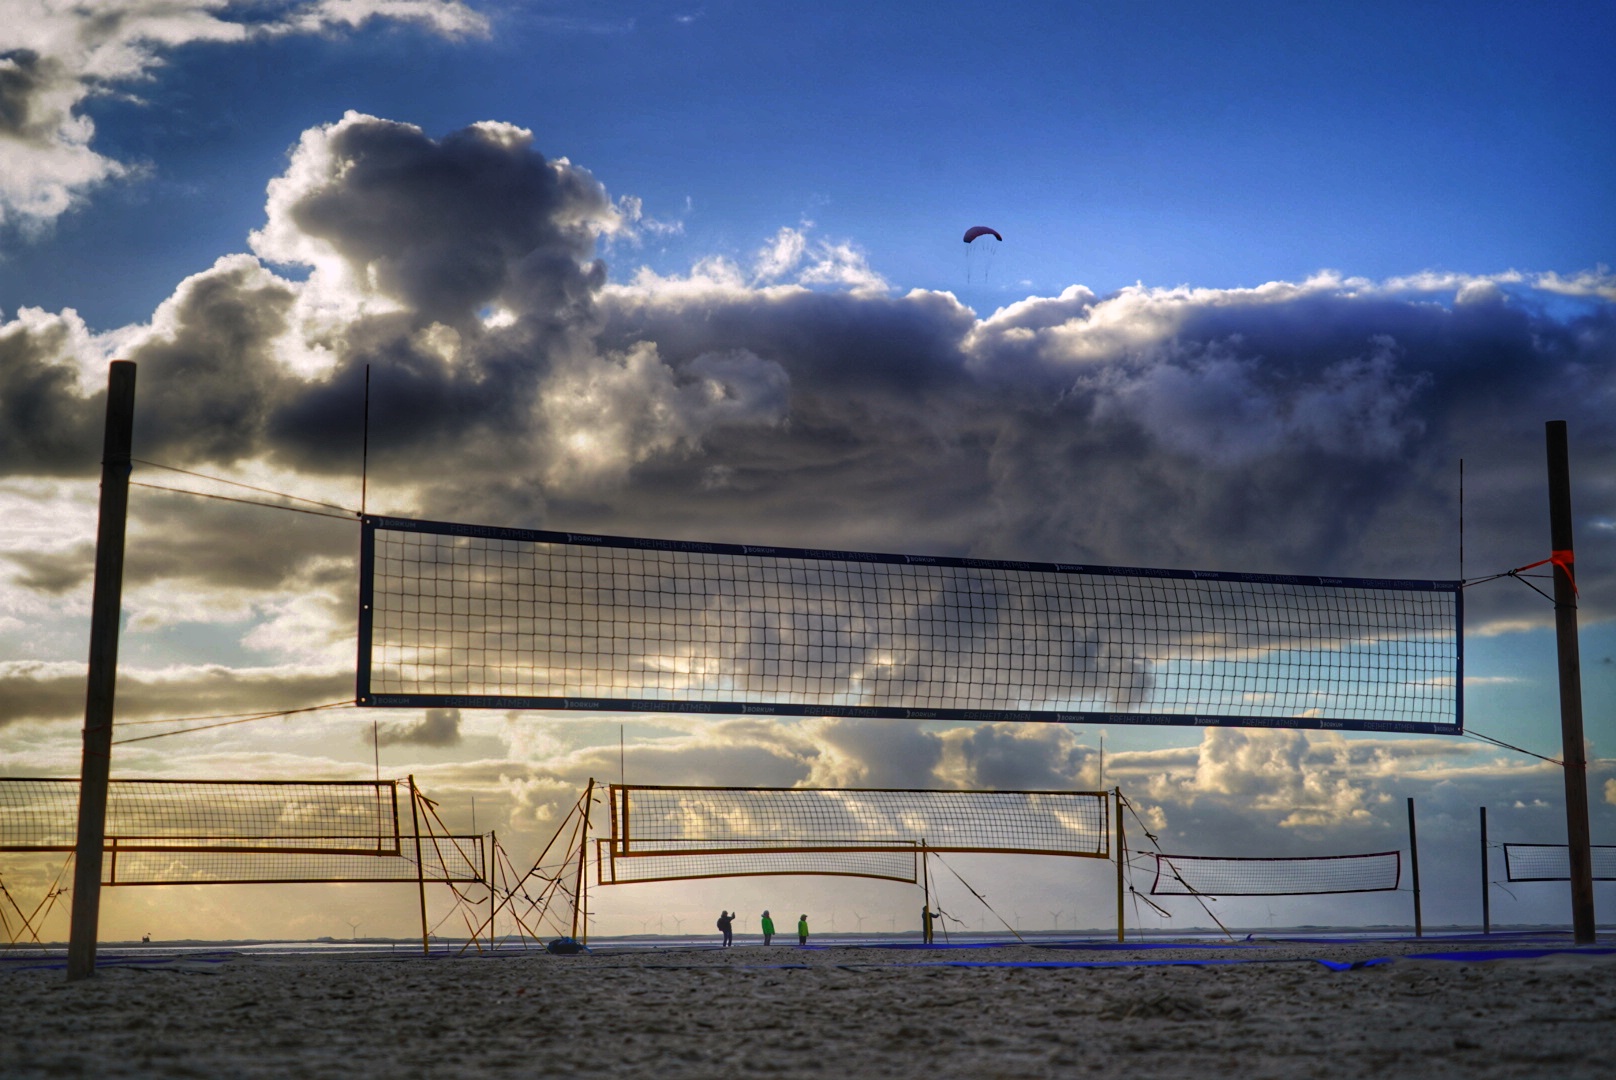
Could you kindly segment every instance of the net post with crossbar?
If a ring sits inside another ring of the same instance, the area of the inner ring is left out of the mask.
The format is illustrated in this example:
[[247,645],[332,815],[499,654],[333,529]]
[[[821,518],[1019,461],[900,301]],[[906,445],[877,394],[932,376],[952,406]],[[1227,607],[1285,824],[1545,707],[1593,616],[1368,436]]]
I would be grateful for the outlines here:
[[1460,582],[1309,577],[1042,563],[658,540],[366,516],[362,525],[357,702],[366,706],[582,710],[1279,727],[1456,733],[1462,732],[1462,595]]

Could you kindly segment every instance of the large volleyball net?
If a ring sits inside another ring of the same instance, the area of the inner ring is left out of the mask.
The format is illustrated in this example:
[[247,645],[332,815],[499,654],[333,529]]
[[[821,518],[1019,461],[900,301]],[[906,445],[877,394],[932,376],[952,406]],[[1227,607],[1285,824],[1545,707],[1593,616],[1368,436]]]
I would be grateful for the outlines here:
[[610,785],[610,834],[597,849],[599,882],[606,884],[705,877],[804,874],[871,877],[916,882],[917,864],[922,854],[968,852],[1110,858],[1111,807],[1108,793],[828,788],[753,788]]
[[1387,851],[1378,853],[1326,856],[1272,857],[1216,857],[1154,853],[1155,875],[1150,891],[1152,895],[1235,896],[1273,896],[1394,891],[1400,886],[1401,852]]
[[363,521],[357,701],[369,706],[569,709],[1161,724],[1267,726],[1457,733],[1462,730],[1462,595],[1459,582],[1302,577],[1022,562],[652,540],[369,517]]
[[[1513,882],[1571,881],[1569,846],[1562,844],[1504,843],[1507,881]],[[1616,881],[1616,845],[1591,845],[1592,879],[1600,881]]]

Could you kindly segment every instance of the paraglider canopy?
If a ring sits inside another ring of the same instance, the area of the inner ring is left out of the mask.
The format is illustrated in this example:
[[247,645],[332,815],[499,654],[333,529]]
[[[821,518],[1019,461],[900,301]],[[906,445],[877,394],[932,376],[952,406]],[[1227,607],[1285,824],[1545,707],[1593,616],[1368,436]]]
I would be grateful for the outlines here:
[[965,243],[970,243],[980,237],[986,235],[991,235],[994,239],[1002,242],[1002,237],[999,232],[990,227],[978,225],[970,228],[964,234],[963,239]]

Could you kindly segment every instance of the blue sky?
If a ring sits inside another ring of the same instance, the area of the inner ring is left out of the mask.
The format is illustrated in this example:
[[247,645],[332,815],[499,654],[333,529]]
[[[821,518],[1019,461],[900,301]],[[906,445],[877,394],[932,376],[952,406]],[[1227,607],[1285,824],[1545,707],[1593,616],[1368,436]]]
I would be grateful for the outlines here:
[[984,220],[1010,235],[990,285],[969,298],[980,307],[1012,297],[1024,279],[1046,293],[1079,281],[1102,293],[1128,284],[1250,286],[1331,268],[1377,280],[1424,271],[1585,270],[1607,260],[1616,234],[1606,180],[1616,169],[1616,122],[1602,76],[1616,19],[1608,4],[1200,5],[790,5],[612,4],[488,5],[489,35],[444,42],[418,27],[370,23],[365,33],[180,47],[148,81],[83,103],[104,154],[146,168],[141,180],[104,191],[56,224],[51,242],[16,248],[0,270],[7,305],[77,306],[99,327],[144,317],[178,276],[200,269],[262,222],[262,186],[301,131],[353,109],[413,123],[436,135],[488,118],[531,128],[541,151],[585,165],[615,193],[641,198],[647,214],[685,229],[613,266],[620,275],[641,261],[667,272],[711,252],[747,253],[780,226],[811,219],[823,234],[857,240],[878,272],[907,287],[960,288],[962,227]]
[[[1607,4],[758,5],[325,0],[115,4],[122,21],[92,23],[65,1],[26,0],[0,41],[0,680],[0,741],[9,775],[66,775],[76,770],[102,385],[112,356],[140,363],[137,457],[349,506],[358,504],[357,387],[374,371],[370,509],[454,520],[697,539],[1241,571],[1445,578],[1458,574],[1458,459],[1466,460],[1466,573],[1493,574],[1546,556],[1542,422],[1570,422],[1596,839],[1616,836],[1616,602],[1616,210],[1616,113],[1607,86],[1616,10]],[[618,723],[628,730],[631,779],[697,783],[983,783],[1096,784],[1099,731],[621,717],[599,720],[468,712],[384,715],[383,771],[417,773],[431,795],[538,843],[587,775],[615,776]],[[354,538],[345,524],[139,491],[133,507],[121,719],[131,721],[327,702],[352,693]],[[1494,806],[1509,839],[1553,841],[1563,828],[1553,767],[1464,739],[1108,729],[1106,777],[1132,791],[1171,844],[1220,854],[1396,847],[1407,795],[1433,807],[1434,862],[1468,883],[1476,805]],[[1551,756],[1558,752],[1549,608],[1516,581],[1469,591],[1466,712],[1473,728]],[[372,715],[346,711],[133,744],[114,765],[124,775],[368,775]],[[241,930],[225,899],[109,908],[124,930]],[[751,901],[694,888],[617,894],[621,923]],[[264,933],[330,933],[347,925],[316,889]],[[1381,910],[1286,901],[1285,922],[1386,922],[1398,897]],[[990,264],[968,263],[961,233],[979,223],[1004,234]],[[1056,873],[1029,870],[1024,910],[1059,910]],[[1539,886],[1514,913],[1522,922],[1563,919],[1563,904]],[[1475,919],[1456,884],[1449,917]]]

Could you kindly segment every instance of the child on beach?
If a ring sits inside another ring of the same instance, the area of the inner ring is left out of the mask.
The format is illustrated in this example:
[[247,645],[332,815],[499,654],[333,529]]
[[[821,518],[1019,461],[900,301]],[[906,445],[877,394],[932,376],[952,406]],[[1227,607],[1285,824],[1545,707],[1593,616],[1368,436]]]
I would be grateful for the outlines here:
[[764,940],[764,945],[769,945],[772,937],[775,932],[775,928],[769,911],[765,910],[762,914],[761,919],[761,930]]
[[805,946],[808,940],[809,932],[808,921],[805,913],[800,915],[798,925],[799,945]]

